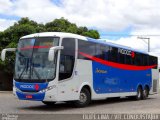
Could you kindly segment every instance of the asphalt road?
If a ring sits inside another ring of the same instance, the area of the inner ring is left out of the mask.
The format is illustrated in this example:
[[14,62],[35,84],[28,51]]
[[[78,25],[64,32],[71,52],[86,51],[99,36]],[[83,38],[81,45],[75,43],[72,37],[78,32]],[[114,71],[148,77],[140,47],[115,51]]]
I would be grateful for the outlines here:
[[105,100],[93,101],[88,107],[84,108],[75,108],[72,104],[62,103],[58,103],[53,106],[51,106],[49,107],[40,102],[34,101],[21,101],[17,99],[13,96],[11,92],[0,92],[0,113],[3,114],[48,114],[91,114],[99,113],[110,114],[121,114],[125,113],[129,114],[152,113],[159,113],[160,115],[160,95],[152,95],[146,100],[134,101],[127,98],[116,99],[116,100],[111,99]]

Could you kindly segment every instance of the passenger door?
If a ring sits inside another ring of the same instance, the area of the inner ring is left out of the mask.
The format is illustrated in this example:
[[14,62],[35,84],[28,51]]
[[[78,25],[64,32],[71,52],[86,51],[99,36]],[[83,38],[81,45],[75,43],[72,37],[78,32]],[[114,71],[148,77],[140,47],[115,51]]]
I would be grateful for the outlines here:
[[61,50],[60,57],[59,67],[59,71],[58,88],[58,95],[59,100],[63,101],[74,99],[76,88],[76,86],[78,83],[76,80],[75,82],[74,75],[75,77],[74,72],[75,65],[76,59],[76,55],[77,57],[75,50],[76,52],[76,40],[73,38],[63,38],[62,43],[61,47],[62,45],[64,48],[65,49]]

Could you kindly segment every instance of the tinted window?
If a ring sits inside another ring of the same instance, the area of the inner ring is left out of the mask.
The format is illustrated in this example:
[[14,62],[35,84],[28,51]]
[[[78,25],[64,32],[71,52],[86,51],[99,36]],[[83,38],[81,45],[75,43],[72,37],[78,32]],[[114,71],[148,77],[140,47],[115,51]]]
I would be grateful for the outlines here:
[[97,44],[96,47],[96,57],[101,58],[99,59],[107,60],[108,59],[109,47],[110,46],[100,45],[102,44]]
[[[96,43],[86,41],[82,40],[78,40],[78,51],[92,56],[96,56]],[[91,60],[86,57],[80,54],[78,56],[79,59],[82,59]]]
[[[85,53],[92,56],[105,60],[111,61],[112,62],[116,62],[118,63],[132,65],[141,66],[154,65],[158,63],[157,58],[152,56],[146,55],[141,53],[133,52],[134,54],[134,56],[131,55],[133,55],[131,50],[127,50],[128,52],[123,54],[119,51],[122,48],[118,48],[105,45],[92,42],[90,42],[82,40],[78,40],[78,51],[81,52]],[[91,60],[86,57],[80,54],[78,56],[79,59],[82,59]]]
[[127,64],[131,65],[132,63],[132,57],[129,55],[125,55],[125,64]]
[[142,65],[144,66],[148,66],[149,64],[149,56],[144,54],[142,54],[142,60],[143,58]]
[[62,46],[64,46],[64,48],[65,49],[61,50],[60,61],[59,80],[61,80],[66,79],[71,77],[73,71],[75,59],[75,39],[71,38],[64,38],[62,41]]
[[141,59],[142,61],[140,53],[135,53],[134,64],[135,65],[139,66],[143,63],[142,62]]
[[112,47],[110,47],[110,49],[108,53],[109,53],[108,56],[108,60],[113,62],[117,62],[118,60],[118,48]]
[[125,55],[121,53],[120,52],[120,48],[118,51],[118,63],[124,64],[125,62]]
[[[153,65],[157,65],[158,64],[158,60],[157,57],[149,56],[149,65]],[[157,66],[154,68],[156,69],[157,67]]]

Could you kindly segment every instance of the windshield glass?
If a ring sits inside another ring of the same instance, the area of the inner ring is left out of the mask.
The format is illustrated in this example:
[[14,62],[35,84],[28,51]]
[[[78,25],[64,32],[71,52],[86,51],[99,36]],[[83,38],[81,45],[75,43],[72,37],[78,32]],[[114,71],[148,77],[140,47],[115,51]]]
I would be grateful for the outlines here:
[[48,53],[50,48],[54,46],[58,46],[59,40],[59,38],[52,37],[48,38],[49,37],[45,38],[44,37],[40,38],[36,38],[24,39],[20,40],[18,45],[18,49],[16,53],[15,72],[14,79],[23,79],[36,80],[34,79],[43,80],[54,79],[55,77],[56,58],[57,54],[55,54],[55,60],[53,61],[49,61],[48,58]]

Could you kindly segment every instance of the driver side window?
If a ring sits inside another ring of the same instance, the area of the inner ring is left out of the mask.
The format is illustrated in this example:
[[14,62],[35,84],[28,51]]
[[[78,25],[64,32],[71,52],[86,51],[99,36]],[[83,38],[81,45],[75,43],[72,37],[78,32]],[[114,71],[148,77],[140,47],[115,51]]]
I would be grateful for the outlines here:
[[61,50],[60,58],[59,73],[59,80],[63,80],[71,77],[72,76],[75,60],[75,39],[71,38],[64,38],[62,41],[62,45],[64,48],[65,49]]

